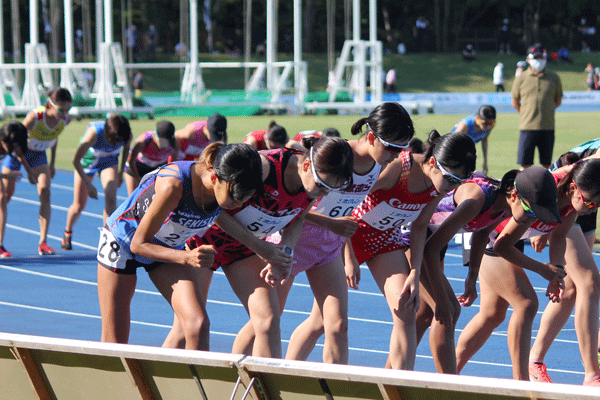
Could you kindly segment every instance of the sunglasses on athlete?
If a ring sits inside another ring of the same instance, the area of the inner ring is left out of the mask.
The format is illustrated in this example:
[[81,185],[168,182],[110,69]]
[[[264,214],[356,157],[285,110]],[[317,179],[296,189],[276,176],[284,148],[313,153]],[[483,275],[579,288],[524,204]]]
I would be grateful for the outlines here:
[[338,191],[342,190],[346,188],[348,184],[348,181],[344,182],[340,187],[333,187],[329,185],[320,178],[319,177],[314,166],[313,155],[313,148],[312,146],[309,152],[309,159],[311,166],[311,170],[316,184],[322,189],[329,191]]
[[56,108],[59,113],[63,114],[67,114],[69,113],[69,109],[65,109],[61,108],[54,102],[49,98],[48,97],[48,102],[55,108]]
[[374,136],[378,139],[387,151],[391,153],[399,153],[405,149],[409,146],[409,141],[405,144],[399,145],[401,144],[394,144],[386,141],[379,136],[373,131],[368,123],[366,123],[367,131],[368,132],[369,131],[373,132]]
[[448,171],[436,160],[437,167],[439,168],[442,174],[443,178],[444,179],[450,184],[458,184],[463,183],[472,178],[472,174],[465,178],[464,179],[457,176],[453,174]]
[[527,205],[519,194],[516,185],[515,186],[515,190],[523,208],[526,215],[531,218],[537,219],[537,218],[533,210]]
[[592,209],[600,207],[600,203],[595,203],[590,200],[585,200],[581,191],[578,187],[575,181],[574,180],[572,181],[575,187],[578,191],[580,195],[582,202],[587,208]]

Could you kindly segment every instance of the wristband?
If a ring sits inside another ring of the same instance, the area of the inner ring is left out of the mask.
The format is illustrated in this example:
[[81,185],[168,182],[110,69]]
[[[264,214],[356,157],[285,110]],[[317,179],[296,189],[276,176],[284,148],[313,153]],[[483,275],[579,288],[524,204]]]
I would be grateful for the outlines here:
[[293,255],[294,253],[292,248],[288,246],[284,246],[282,249],[283,252],[293,257]]

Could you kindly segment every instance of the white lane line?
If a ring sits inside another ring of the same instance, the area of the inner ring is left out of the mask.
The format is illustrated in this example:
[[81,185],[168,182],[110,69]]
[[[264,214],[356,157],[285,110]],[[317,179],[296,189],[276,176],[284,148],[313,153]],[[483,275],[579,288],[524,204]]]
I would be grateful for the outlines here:
[[[10,201],[15,201],[27,204],[35,205],[39,206],[40,202],[39,201],[13,196]],[[63,211],[67,212],[69,208],[70,207],[65,207],[54,204],[51,204],[51,209]],[[104,217],[100,214],[87,212],[88,211],[83,211],[82,214],[88,216],[101,219]]]
[[[5,225],[9,228],[19,231],[32,234],[39,236],[39,231],[32,230],[27,228],[25,228],[10,224]],[[82,243],[76,241],[72,241],[72,245],[76,245],[76,246],[95,251],[97,250],[97,246],[92,246]],[[60,242],[62,241],[62,237],[60,237],[53,235],[48,234],[47,237],[48,238],[59,241]],[[50,257],[52,256],[47,256]]]
[[[33,306],[0,301],[0,305],[36,311],[40,311],[64,315],[72,316],[95,319],[99,320],[101,317],[96,315],[86,314],[59,310]],[[132,324],[159,328],[170,329],[170,325],[161,324],[132,320]],[[377,354],[388,354],[388,350],[379,350],[353,347],[349,347],[349,350],[359,352],[363,352]],[[512,368],[512,366],[508,364],[470,360],[469,364],[477,364],[498,367]],[[236,337],[238,333],[232,333],[216,331],[210,331],[210,335],[216,335],[230,337]],[[553,369],[549,368],[548,371],[579,375],[584,375],[583,372],[564,370]],[[428,359],[432,359],[432,357],[427,355],[417,355],[417,358]],[[315,347],[323,347],[323,344],[318,343]],[[289,340],[282,339],[282,342],[289,343]]]
[[[33,271],[21,268],[4,265],[0,265],[0,269],[4,269],[16,272],[28,274],[47,278],[65,281],[87,285],[93,286],[97,286],[97,282],[88,281],[55,275],[45,273],[37,271]],[[387,321],[353,317],[348,316],[348,320],[363,323],[373,323],[387,325],[393,325],[393,322]],[[240,303],[208,299],[207,302],[213,304],[237,307],[244,307]],[[135,289],[136,294],[137,293],[147,294],[157,296],[162,296],[158,291],[139,289]],[[301,315],[310,315],[310,312],[296,310],[284,309],[285,313]],[[564,343],[577,344],[579,343],[575,340],[557,339],[555,341]],[[506,337],[508,333],[500,331],[495,331],[491,335]],[[456,328],[456,332],[462,332],[462,329]],[[480,307],[477,305],[473,305],[470,307]],[[538,314],[542,314],[542,312],[538,310]]]
[[[52,182],[51,187],[65,190],[73,192],[74,190],[73,186],[69,186],[58,184],[53,183]],[[101,197],[105,197],[102,187],[97,187],[98,196]],[[126,200],[128,196],[121,196],[117,195],[117,199],[120,200]]]

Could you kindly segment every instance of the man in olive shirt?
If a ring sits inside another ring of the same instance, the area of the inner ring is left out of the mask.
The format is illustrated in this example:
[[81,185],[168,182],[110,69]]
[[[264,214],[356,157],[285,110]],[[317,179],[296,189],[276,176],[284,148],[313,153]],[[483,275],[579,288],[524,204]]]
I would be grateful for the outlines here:
[[561,82],[559,76],[554,72],[546,69],[546,54],[538,43],[529,49],[527,60],[530,68],[515,78],[512,88],[512,105],[520,115],[520,132],[517,163],[521,165],[521,170],[533,164],[535,146],[538,147],[540,163],[543,167],[548,168],[552,161],[552,153],[554,144],[555,126],[555,109],[561,104],[563,95]]

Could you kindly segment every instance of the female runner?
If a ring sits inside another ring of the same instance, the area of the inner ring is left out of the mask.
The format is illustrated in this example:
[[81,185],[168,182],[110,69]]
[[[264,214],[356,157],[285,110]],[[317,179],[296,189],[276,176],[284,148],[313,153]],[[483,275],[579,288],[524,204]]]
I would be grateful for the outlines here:
[[101,231],[98,253],[98,290],[102,321],[102,342],[128,343],[130,327],[130,306],[136,284],[136,271],[138,267],[144,267],[157,288],[170,304],[182,327],[186,348],[209,350],[209,337],[205,303],[197,286],[195,270],[211,266],[215,255],[213,246],[201,246],[191,251],[184,251],[185,241],[195,234],[206,232],[223,209],[237,208],[255,193],[262,194],[261,161],[255,149],[243,144],[225,145],[221,143],[215,143],[206,148],[198,162],[188,161],[176,162],[163,167],[146,176],[132,194],[107,220],[107,224]]
[[[600,386],[600,369],[597,362],[598,336],[598,307],[600,295],[600,275],[591,252],[594,243],[597,217],[597,209],[600,203],[589,201],[584,201],[585,206],[593,211],[588,214],[580,213],[574,225],[567,236],[566,263],[565,291],[560,303],[548,303],[542,317],[539,330],[530,352],[530,360],[529,371],[530,380],[546,382],[552,382],[544,364],[544,358],[557,335],[569,319],[571,313],[575,308],[575,328],[585,372],[584,385]],[[600,146],[600,138],[583,143],[564,154],[552,165],[556,169],[573,164],[587,157],[599,157],[597,151]],[[545,242],[542,238],[535,247],[535,251],[541,251]]]
[[158,122],[156,126],[156,131],[149,131],[145,132],[136,139],[134,145],[129,153],[126,163],[125,170],[125,180],[129,196],[136,189],[139,184],[142,177],[149,172],[167,163],[178,159],[179,147],[179,143],[174,137],[175,130],[174,126],[171,122],[162,120]]
[[[512,170],[505,174],[501,182],[483,175],[476,176],[445,196],[438,205],[429,226],[433,232],[426,242],[424,254],[424,271],[421,275],[422,290],[420,292],[421,306],[417,316],[417,335],[419,342],[427,328],[431,326],[429,341],[436,369],[440,373],[457,373],[454,335],[456,323],[461,312],[460,305],[470,306],[477,297],[476,283],[480,265],[490,234],[500,222],[512,216],[516,218],[523,214],[521,202],[514,192],[514,183],[518,170]],[[469,270],[465,285],[464,294],[457,299],[448,280],[443,273],[443,254],[448,243],[456,233],[473,232],[469,264]],[[528,183],[521,181],[519,185],[523,186]]]
[[[31,182],[31,179],[35,179],[35,173],[29,166],[24,157],[24,153],[27,148],[28,131],[22,123],[16,121],[12,121],[7,123],[0,128],[0,157],[2,159],[8,155],[13,153],[22,164],[28,172],[30,182],[35,183],[35,180]],[[0,258],[7,258],[13,255],[5,249],[3,245],[4,232],[6,227],[7,203],[6,188],[4,184],[4,179],[14,181],[19,180],[22,176],[21,171],[12,171],[0,174],[0,206],[2,210],[0,214]]]
[[270,122],[268,130],[258,130],[249,132],[246,136],[244,142],[254,147],[258,150],[267,150],[281,148],[285,147],[289,140],[287,132],[284,128],[276,124],[274,120]]
[[[57,88],[48,92],[46,104],[29,112],[23,122],[29,133],[27,149],[24,149],[24,156],[32,172],[28,171],[30,184],[36,183],[40,202],[39,218],[40,236],[38,251],[39,255],[55,255],[55,250],[46,243],[51,214],[50,197],[50,183],[55,173],[55,165],[57,142],[59,135],[70,121],[68,113],[72,105],[72,98],[70,92],[63,88]],[[19,171],[22,164],[15,155],[11,155],[3,159],[2,173],[6,174],[12,171]],[[0,203],[4,204],[9,202],[15,190],[15,181],[4,179],[4,183],[6,190]],[[50,164],[47,160],[46,149],[50,149]],[[0,218],[6,221],[6,215],[3,210]]]
[[[282,230],[280,247],[291,256],[301,233],[303,220],[315,198],[325,195],[331,190],[339,190],[352,184],[353,151],[347,142],[340,138],[312,138],[307,144],[309,150],[302,152],[285,148],[262,152],[265,198],[254,198],[241,209],[232,211],[234,218],[244,226],[246,235],[255,234],[254,241]],[[279,270],[276,266],[267,264],[250,240],[240,240],[240,236],[232,238],[234,230],[221,225],[223,230],[213,227],[202,238],[196,238],[190,247],[200,244],[213,244],[219,253],[215,256],[214,268],[222,267],[234,291],[248,312],[252,329],[241,329],[232,351],[237,352],[240,347],[237,342],[249,343],[252,339],[244,336],[249,334],[253,336],[252,355],[281,358],[280,318],[280,309],[277,290],[274,286],[279,280],[283,285],[291,270]],[[177,321],[174,323],[173,338],[181,338]],[[269,243],[262,241],[262,247],[273,247]],[[209,282],[203,285],[208,288]]]
[[[459,371],[484,343],[498,325],[504,321],[509,304],[514,310],[508,327],[508,339],[514,379],[528,380],[529,351],[533,320],[538,310],[538,301],[536,293],[523,269],[534,271],[550,281],[546,295],[554,302],[559,301],[564,287],[566,238],[578,214],[592,212],[584,204],[581,196],[589,196],[586,200],[593,201],[600,199],[600,184],[597,179],[600,169],[600,160],[590,160],[579,163],[569,173],[555,172],[551,174],[542,167],[530,167],[518,173],[515,184],[515,196],[519,197],[525,212],[522,217],[505,220],[492,233],[492,237],[497,236],[493,245],[493,253],[488,252],[483,256],[479,275],[480,279],[481,305],[479,313],[468,323],[459,338],[457,346],[457,366]],[[528,257],[515,247],[521,238],[533,237],[550,233],[550,264],[542,263]],[[520,185],[521,180],[530,186]]]
[[220,114],[215,113],[205,121],[197,121],[189,123],[182,129],[175,131],[174,135],[179,143],[180,149],[179,160],[195,160],[210,143],[220,141],[227,144],[227,121],[225,117]]
[[475,143],[481,142],[482,146],[483,163],[482,170],[486,175],[488,172],[487,154],[488,146],[488,139],[496,121],[496,111],[494,107],[490,105],[485,105],[480,107],[476,114],[465,117],[458,122],[453,129],[453,132],[463,132],[468,134],[473,139]]
[[[98,199],[97,191],[92,182],[95,174],[99,173],[105,196],[105,204],[103,216],[103,226],[106,222],[106,218],[116,209],[117,191],[123,181],[123,174],[131,140],[131,130],[128,120],[120,115],[114,115],[103,121],[96,121],[89,124],[85,134],[81,139],[73,160],[75,170],[74,179],[74,197],[73,204],[69,207],[65,229],[61,246],[62,250],[72,250],[72,229],[86,206],[88,196],[94,199]],[[121,162],[119,167],[119,154],[122,150]]]
[[[428,223],[438,203],[444,195],[471,177],[476,161],[475,144],[465,133],[453,133],[441,137],[434,131],[429,134],[427,151],[423,154],[401,153],[399,158],[387,166],[375,188],[355,210],[352,215],[360,219],[359,228],[351,240],[355,258],[347,250],[346,258],[352,262],[356,271],[361,263],[366,262],[388,303],[393,318],[393,326],[390,343],[389,366],[395,369],[413,369],[416,355],[416,336],[415,313],[418,308],[419,296],[418,292],[419,278]],[[410,245],[410,263],[404,252]]]
[[[396,103],[383,103],[375,108],[368,117],[359,119],[351,129],[353,135],[361,134],[363,126],[368,126],[366,134],[360,139],[347,142],[353,150],[354,166],[352,180],[353,184],[343,190],[332,191],[320,200],[306,216],[301,236],[295,248],[295,264],[292,269],[292,275],[284,285],[278,287],[280,315],[283,311],[288,293],[297,274],[305,270],[315,297],[311,316],[294,331],[286,355],[287,359],[297,359],[301,357],[296,353],[303,348],[306,333],[313,330],[309,328],[312,319],[318,320],[325,333],[325,344],[323,352],[323,362],[347,364],[348,360],[348,347],[347,288],[341,251],[345,242],[356,230],[358,224],[350,215],[352,211],[365,197],[375,183],[382,168],[394,159],[404,148],[415,133],[411,118],[404,108]],[[254,336],[252,326],[246,323],[244,335],[239,335],[234,351],[248,354],[251,350]],[[241,339],[248,340],[245,344]]]

